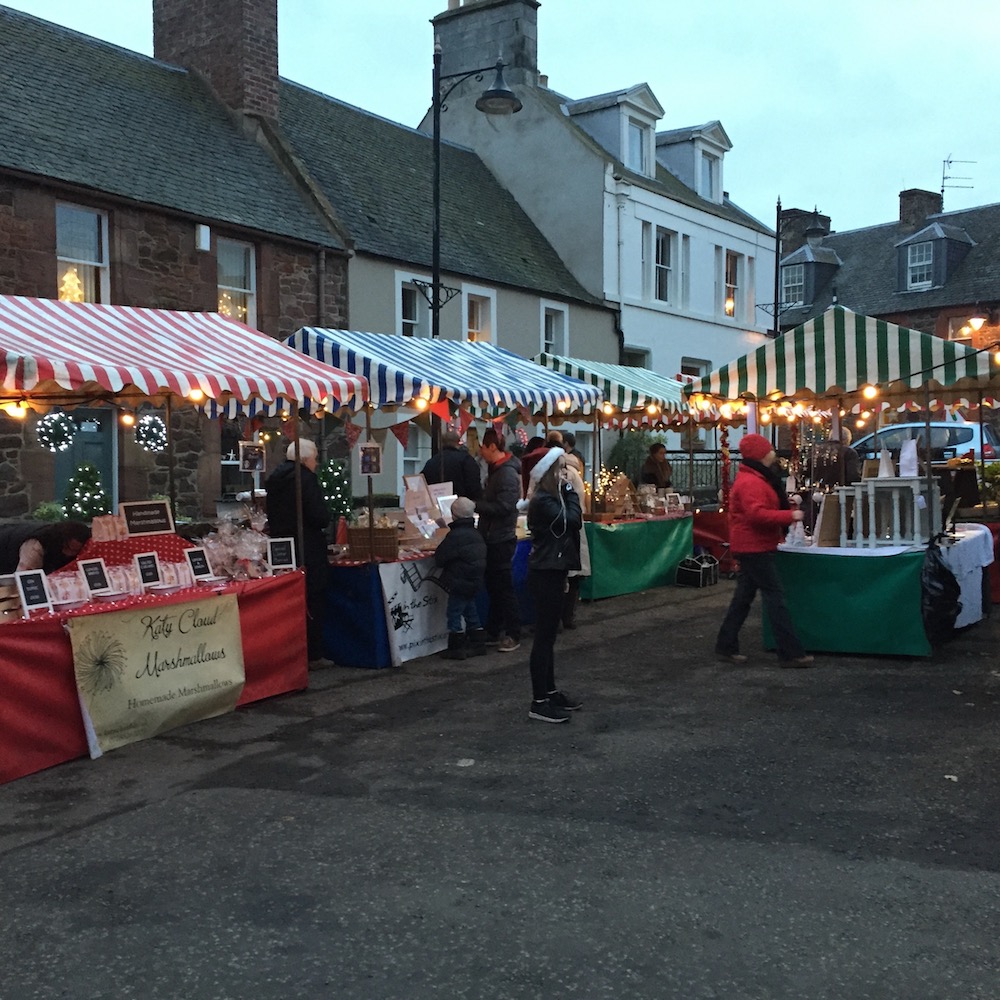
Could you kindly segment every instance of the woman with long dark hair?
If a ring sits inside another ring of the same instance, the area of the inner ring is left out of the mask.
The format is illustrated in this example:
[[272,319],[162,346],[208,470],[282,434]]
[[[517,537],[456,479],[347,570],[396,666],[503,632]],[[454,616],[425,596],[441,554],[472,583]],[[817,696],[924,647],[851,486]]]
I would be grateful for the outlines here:
[[568,571],[580,569],[580,537],[582,514],[580,502],[565,473],[565,452],[560,448],[550,448],[531,470],[531,481],[536,486],[528,506],[528,526],[533,540],[528,565],[528,585],[534,598],[536,619],[530,659],[532,695],[528,718],[551,723],[569,722],[571,712],[579,709],[581,704],[556,687],[554,675],[554,646],[564,605]]

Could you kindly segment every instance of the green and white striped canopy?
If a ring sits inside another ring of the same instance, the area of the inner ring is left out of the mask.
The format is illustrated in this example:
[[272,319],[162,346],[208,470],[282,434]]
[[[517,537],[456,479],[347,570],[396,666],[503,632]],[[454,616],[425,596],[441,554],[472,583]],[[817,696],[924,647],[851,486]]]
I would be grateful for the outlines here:
[[542,353],[534,358],[537,363],[552,370],[592,384],[600,389],[604,399],[622,413],[644,410],[651,405],[656,406],[664,416],[687,417],[690,407],[683,394],[684,383],[662,376],[647,369],[606,363]]
[[830,310],[684,387],[688,395],[707,395],[717,400],[754,399],[776,396],[794,400],[835,399],[850,401],[867,385],[877,385],[881,400],[919,400],[928,385],[940,396],[943,388],[953,393],[985,388],[992,373],[990,352],[981,352],[964,345],[833,306]]

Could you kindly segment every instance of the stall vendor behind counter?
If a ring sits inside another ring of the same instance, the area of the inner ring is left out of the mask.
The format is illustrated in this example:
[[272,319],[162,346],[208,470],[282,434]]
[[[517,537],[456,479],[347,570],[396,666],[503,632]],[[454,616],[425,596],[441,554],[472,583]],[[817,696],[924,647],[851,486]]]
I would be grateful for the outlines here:
[[0,525],[0,574],[9,574],[19,571],[41,569],[48,575],[75,560],[90,539],[91,530],[88,524],[76,521],[54,522],[17,522]]

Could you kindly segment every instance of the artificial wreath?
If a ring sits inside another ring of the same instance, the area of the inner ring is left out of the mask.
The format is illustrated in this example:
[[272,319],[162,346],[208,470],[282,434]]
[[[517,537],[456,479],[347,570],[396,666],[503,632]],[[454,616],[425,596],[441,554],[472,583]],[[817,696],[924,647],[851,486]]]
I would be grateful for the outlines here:
[[164,420],[159,416],[152,414],[146,414],[139,419],[135,429],[136,442],[145,450],[151,452],[162,451],[167,445],[167,432]]
[[68,449],[72,443],[76,430],[76,425],[72,418],[62,412],[54,412],[41,417],[36,428],[37,439],[41,445],[54,453]]

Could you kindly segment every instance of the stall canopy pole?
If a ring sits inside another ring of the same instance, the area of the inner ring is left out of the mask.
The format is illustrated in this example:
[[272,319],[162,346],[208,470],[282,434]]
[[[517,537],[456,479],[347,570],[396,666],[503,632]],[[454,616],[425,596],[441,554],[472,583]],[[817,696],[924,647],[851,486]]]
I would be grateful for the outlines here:
[[[375,546],[374,523],[375,519],[374,504],[373,479],[372,475],[368,474],[367,483],[369,522],[369,560],[375,563]],[[366,427],[366,439],[369,444],[372,440],[371,409],[371,404],[367,403],[365,407]]]
[[293,408],[292,426],[295,469],[295,490],[297,562],[301,565],[305,565],[304,532],[304,524],[301,459],[300,454],[299,425],[297,408]]
[[980,452],[980,467],[979,471],[980,481],[985,484],[985,453],[984,444],[986,440],[984,425],[984,416],[983,411],[984,407],[983,398],[984,400],[983,392],[980,388],[978,392],[978,405]]
[[925,429],[926,433],[925,446],[925,465],[927,484],[928,521],[930,538],[933,538],[937,522],[940,516],[935,507],[933,499],[933,486],[934,482],[933,471],[931,464],[932,449],[931,444],[931,436],[930,385],[929,379],[924,383],[925,393]]
[[174,437],[172,423],[172,409],[171,396],[167,394],[165,403],[166,417],[168,465],[168,494],[172,516],[176,524],[177,513],[175,471]]

